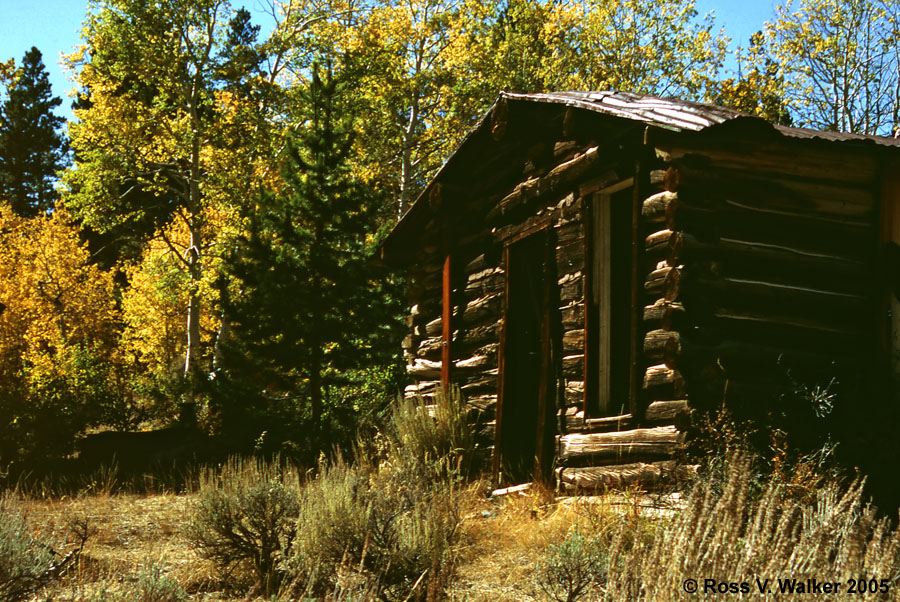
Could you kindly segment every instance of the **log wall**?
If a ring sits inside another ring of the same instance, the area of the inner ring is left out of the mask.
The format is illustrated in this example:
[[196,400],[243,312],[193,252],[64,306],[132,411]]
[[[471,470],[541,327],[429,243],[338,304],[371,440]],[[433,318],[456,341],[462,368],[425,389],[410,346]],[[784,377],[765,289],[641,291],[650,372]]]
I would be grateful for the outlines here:
[[659,378],[666,367],[673,378],[678,374],[693,407],[712,411],[723,399],[732,411],[746,417],[758,417],[771,410],[781,391],[795,384],[827,384],[833,377],[847,382],[873,356],[873,315],[877,296],[874,287],[877,200],[873,187],[875,170],[863,160],[850,175],[846,165],[837,168],[837,158],[777,149],[763,155],[751,151],[743,154],[712,145],[710,149],[667,147],[656,151],[666,162],[663,190],[643,202],[646,260],[653,268],[644,285],[649,297],[643,313],[645,326],[644,357],[657,365],[647,369],[645,382]]
[[[482,434],[481,448],[490,453],[494,438],[506,276],[503,263],[504,242],[550,227],[555,239],[561,381],[557,389],[558,426],[556,472],[561,487],[580,491],[629,482],[658,483],[677,473],[670,462],[683,441],[693,411],[716,409],[722,400],[751,416],[773,400],[782,375],[826,383],[838,370],[851,371],[872,347],[873,277],[878,202],[872,188],[876,171],[866,164],[856,165],[853,177],[837,179],[835,161],[815,157],[798,161],[790,152],[737,152],[719,147],[685,149],[669,142],[655,147],[655,157],[646,161],[646,148],[616,149],[575,137],[545,142],[518,167],[519,178],[469,204],[473,221],[452,248],[450,380],[461,387]],[[638,188],[635,269],[636,330],[632,331],[637,359],[630,411],[616,416],[585,416],[585,286],[592,266],[587,263],[589,230],[586,209],[596,191],[612,189],[631,178]],[[445,246],[436,244],[418,250],[409,290],[411,309],[404,349],[412,382],[404,393],[429,397],[440,387],[442,350],[442,270]],[[639,173],[633,172],[636,158],[642,157]]]

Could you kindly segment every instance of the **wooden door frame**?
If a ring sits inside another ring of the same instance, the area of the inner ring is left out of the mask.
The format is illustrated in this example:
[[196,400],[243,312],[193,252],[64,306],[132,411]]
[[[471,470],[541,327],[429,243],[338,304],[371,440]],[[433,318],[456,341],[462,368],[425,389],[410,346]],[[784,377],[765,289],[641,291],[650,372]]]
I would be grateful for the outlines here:
[[555,457],[555,447],[552,443],[548,446],[547,430],[553,427],[555,435],[555,420],[548,420],[551,409],[555,412],[556,408],[551,399],[555,388],[548,382],[549,372],[553,368],[557,381],[560,377],[560,371],[550,366],[549,361],[559,361],[554,357],[552,307],[553,299],[552,290],[557,284],[555,274],[556,251],[555,230],[550,220],[543,220],[508,237],[503,240],[503,263],[505,276],[503,312],[501,320],[498,354],[498,394],[495,417],[494,448],[492,467],[492,480],[499,485],[501,481],[501,463],[503,452],[503,416],[507,375],[507,344],[510,307],[510,275],[511,247],[529,237],[539,235],[544,237],[544,260],[542,268],[544,281],[543,302],[544,314],[541,325],[541,351],[543,368],[541,372],[538,399],[535,451],[534,480],[545,483],[552,475],[552,462]]

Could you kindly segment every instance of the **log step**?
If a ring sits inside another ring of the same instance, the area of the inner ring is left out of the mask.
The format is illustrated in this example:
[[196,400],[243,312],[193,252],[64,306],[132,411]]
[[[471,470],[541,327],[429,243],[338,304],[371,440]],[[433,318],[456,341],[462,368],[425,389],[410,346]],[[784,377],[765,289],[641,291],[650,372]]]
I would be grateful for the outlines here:
[[590,493],[601,492],[612,489],[624,489],[637,487],[645,491],[652,491],[676,486],[695,477],[697,472],[697,467],[693,465],[680,465],[671,460],[651,463],[635,463],[602,467],[568,468],[558,469],[557,476],[560,486],[567,494]]
[[642,428],[625,431],[584,434],[576,433],[559,436],[559,464],[566,466],[577,465],[593,465],[602,466],[627,463],[670,459],[684,440],[684,435],[674,425],[651,428]]

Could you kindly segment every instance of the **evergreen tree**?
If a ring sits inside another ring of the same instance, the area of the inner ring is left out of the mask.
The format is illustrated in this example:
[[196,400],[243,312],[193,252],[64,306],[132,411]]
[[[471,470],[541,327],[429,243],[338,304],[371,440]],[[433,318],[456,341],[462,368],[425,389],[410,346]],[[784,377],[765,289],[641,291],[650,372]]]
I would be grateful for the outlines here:
[[58,198],[54,185],[55,176],[66,164],[67,144],[59,130],[65,122],[64,118],[54,115],[53,110],[61,104],[61,99],[53,96],[48,74],[42,61],[42,53],[33,46],[23,57],[22,65],[8,90],[8,98],[0,107],[0,198],[5,198],[17,214],[28,217],[43,213],[51,209]]
[[[339,410],[341,390],[366,367],[390,364],[389,357],[397,358],[398,338],[389,336],[400,312],[395,296],[389,289],[391,281],[366,262],[373,249],[377,210],[383,199],[373,188],[352,175],[350,164],[353,123],[338,81],[326,70],[313,66],[311,83],[303,93],[304,124],[294,132],[284,177],[288,186],[280,195],[264,195],[246,217],[249,227],[228,266],[230,287],[223,287],[224,303],[234,331],[223,365],[226,378],[233,384],[241,383],[257,393],[239,396],[244,404],[254,397],[262,412],[276,413],[290,405],[301,410],[319,435],[325,420]],[[312,440],[313,449],[324,442]],[[242,415],[237,421],[249,427]]]

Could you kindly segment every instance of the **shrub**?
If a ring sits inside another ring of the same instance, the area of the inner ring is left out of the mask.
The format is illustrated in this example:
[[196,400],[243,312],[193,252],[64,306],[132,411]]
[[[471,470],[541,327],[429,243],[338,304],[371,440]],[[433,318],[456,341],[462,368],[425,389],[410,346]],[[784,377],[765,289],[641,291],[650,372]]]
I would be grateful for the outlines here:
[[295,579],[317,593],[347,591],[347,583],[361,582],[378,591],[378,597],[388,600],[405,600],[414,594],[434,596],[444,585],[451,569],[450,554],[460,520],[458,484],[473,449],[472,430],[466,416],[466,407],[459,390],[455,389],[448,395],[438,394],[430,406],[421,398],[399,399],[392,409],[391,423],[375,444],[362,444],[353,465],[339,461],[320,468],[319,476],[302,490],[294,562]]
[[121,588],[112,588],[109,584],[104,583],[83,598],[84,602],[185,602],[188,598],[187,593],[177,580],[166,574],[161,566],[155,562],[151,562],[143,567],[135,582]]
[[574,602],[591,594],[596,587],[606,584],[607,560],[599,538],[584,535],[580,530],[576,529],[569,533],[564,541],[549,546],[544,557],[539,561],[536,572],[536,585],[547,597],[558,602]]
[[298,507],[298,495],[299,475],[292,469],[255,460],[242,460],[232,458],[217,474],[211,471],[201,476],[199,505],[187,529],[187,536],[200,550],[202,554],[227,569],[244,564],[248,566],[259,586],[269,594],[276,590],[283,575],[283,561],[291,547],[295,536]]
[[320,470],[318,477],[304,488],[301,498],[294,562],[295,582],[318,594],[347,589],[348,583],[361,582],[376,585],[380,597],[387,600],[405,600],[415,592],[440,589],[448,571],[448,555],[459,522],[457,496],[453,486],[438,487],[433,483],[414,492],[407,487],[393,487],[398,480],[393,473],[397,465],[385,463],[377,469],[363,462],[353,465],[339,462]]
[[[754,576],[772,580],[787,577],[800,581],[825,575],[842,583],[865,576],[894,582],[900,574],[900,535],[885,519],[877,520],[875,509],[864,502],[860,480],[844,486],[834,478],[825,479],[813,492],[806,487],[798,488],[779,478],[771,478],[759,496],[750,495],[749,483],[754,476],[748,455],[732,454],[727,459],[727,478],[721,490],[702,480],[688,498],[686,507],[672,518],[649,540],[631,538],[633,546],[626,546],[628,526],[623,523],[609,546],[609,558],[621,558],[621,569],[611,573],[607,588],[613,600],[693,600],[698,594],[683,593],[682,586],[685,579],[712,580],[719,584],[750,582],[751,593],[758,591]],[[856,599],[859,594],[849,594],[846,585],[833,600]],[[770,581],[769,586],[774,593],[779,584]]]
[[0,602],[16,602],[28,599],[52,577],[56,557],[49,542],[35,536],[23,514],[10,494],[3,494],[0,498]]
[[133,602],[183,602],[188,598],[187,593],[178,581],[165,573],[160,565],[155,563],[150,563],[144,567],[126,600]]
[[439,389],[433,398],[433,403],[429,405],[423,397],[399,398],[393,407],[391,427],[389,431],[393,439],[393,454],[409,456],[420,462],[433,462],[442,466],[446,474],[469,468],[474,446],[474,434],[467,412],[467,407],[459,388],[454,386],[448,394]]

